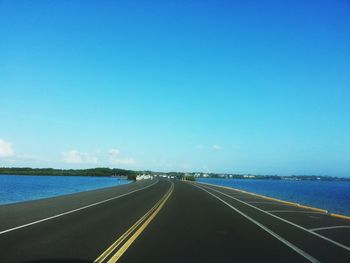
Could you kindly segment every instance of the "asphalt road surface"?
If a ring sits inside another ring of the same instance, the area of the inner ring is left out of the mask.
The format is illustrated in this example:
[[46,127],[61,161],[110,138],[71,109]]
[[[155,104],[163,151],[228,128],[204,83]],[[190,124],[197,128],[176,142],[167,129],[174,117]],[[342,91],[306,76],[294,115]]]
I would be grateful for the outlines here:
[[265,198],[231,189],[210,185],[173,180],[153,179],[115,187],[29,202],[0,206],[0,262],[161,262],[333,262],[350,262],[350,220],[332,217],[325,212]]

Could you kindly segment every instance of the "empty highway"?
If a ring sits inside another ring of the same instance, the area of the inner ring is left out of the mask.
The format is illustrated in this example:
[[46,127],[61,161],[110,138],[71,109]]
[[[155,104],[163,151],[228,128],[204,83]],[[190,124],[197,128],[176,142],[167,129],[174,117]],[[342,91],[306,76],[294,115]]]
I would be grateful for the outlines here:
[[136,182],[126,185],[52,198],[9,205],[0,206],[0,262],[227,262],[350,262],[350,220],[333,217],[321,210],[298,206],[228,188],[198,183],[159,179]]

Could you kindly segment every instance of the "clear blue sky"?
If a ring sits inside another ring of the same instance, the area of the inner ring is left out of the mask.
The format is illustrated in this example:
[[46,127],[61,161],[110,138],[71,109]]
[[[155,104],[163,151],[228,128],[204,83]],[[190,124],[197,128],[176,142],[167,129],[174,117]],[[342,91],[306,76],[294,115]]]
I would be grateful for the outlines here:
[[202,1],[12,1],[0,0],[0,166],[17,166],[74,168],[102,166],[163,171],[193,171],[271,174],[310,174],[340,176],[350,176],[350,2],[345,0],[313,1]]

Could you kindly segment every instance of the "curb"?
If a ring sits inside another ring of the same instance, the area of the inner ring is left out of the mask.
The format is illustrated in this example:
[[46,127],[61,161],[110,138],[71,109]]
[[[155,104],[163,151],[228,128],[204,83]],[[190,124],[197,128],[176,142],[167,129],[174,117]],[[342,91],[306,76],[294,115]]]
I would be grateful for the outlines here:
[[341,219],[350,220],[350,217],[348,216],[338,214],[330,213],[329,215],[333,217]]

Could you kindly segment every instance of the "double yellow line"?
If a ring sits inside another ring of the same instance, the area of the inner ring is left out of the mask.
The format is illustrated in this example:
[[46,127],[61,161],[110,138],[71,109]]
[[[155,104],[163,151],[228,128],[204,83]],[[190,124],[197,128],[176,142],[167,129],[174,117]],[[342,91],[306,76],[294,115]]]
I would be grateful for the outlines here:
[[[109,247],[93,262],[99,263],[104,262],[112,263],[113,262],[117,262],[119,259],[144,230],[158,213],[164,205],[172,193],[174,188],[174,184],[175,183],[171,182],[171,186],[167,192],[152,208],[131,227],[120,237]],[[108,257],[110,259],[107,261]]]

